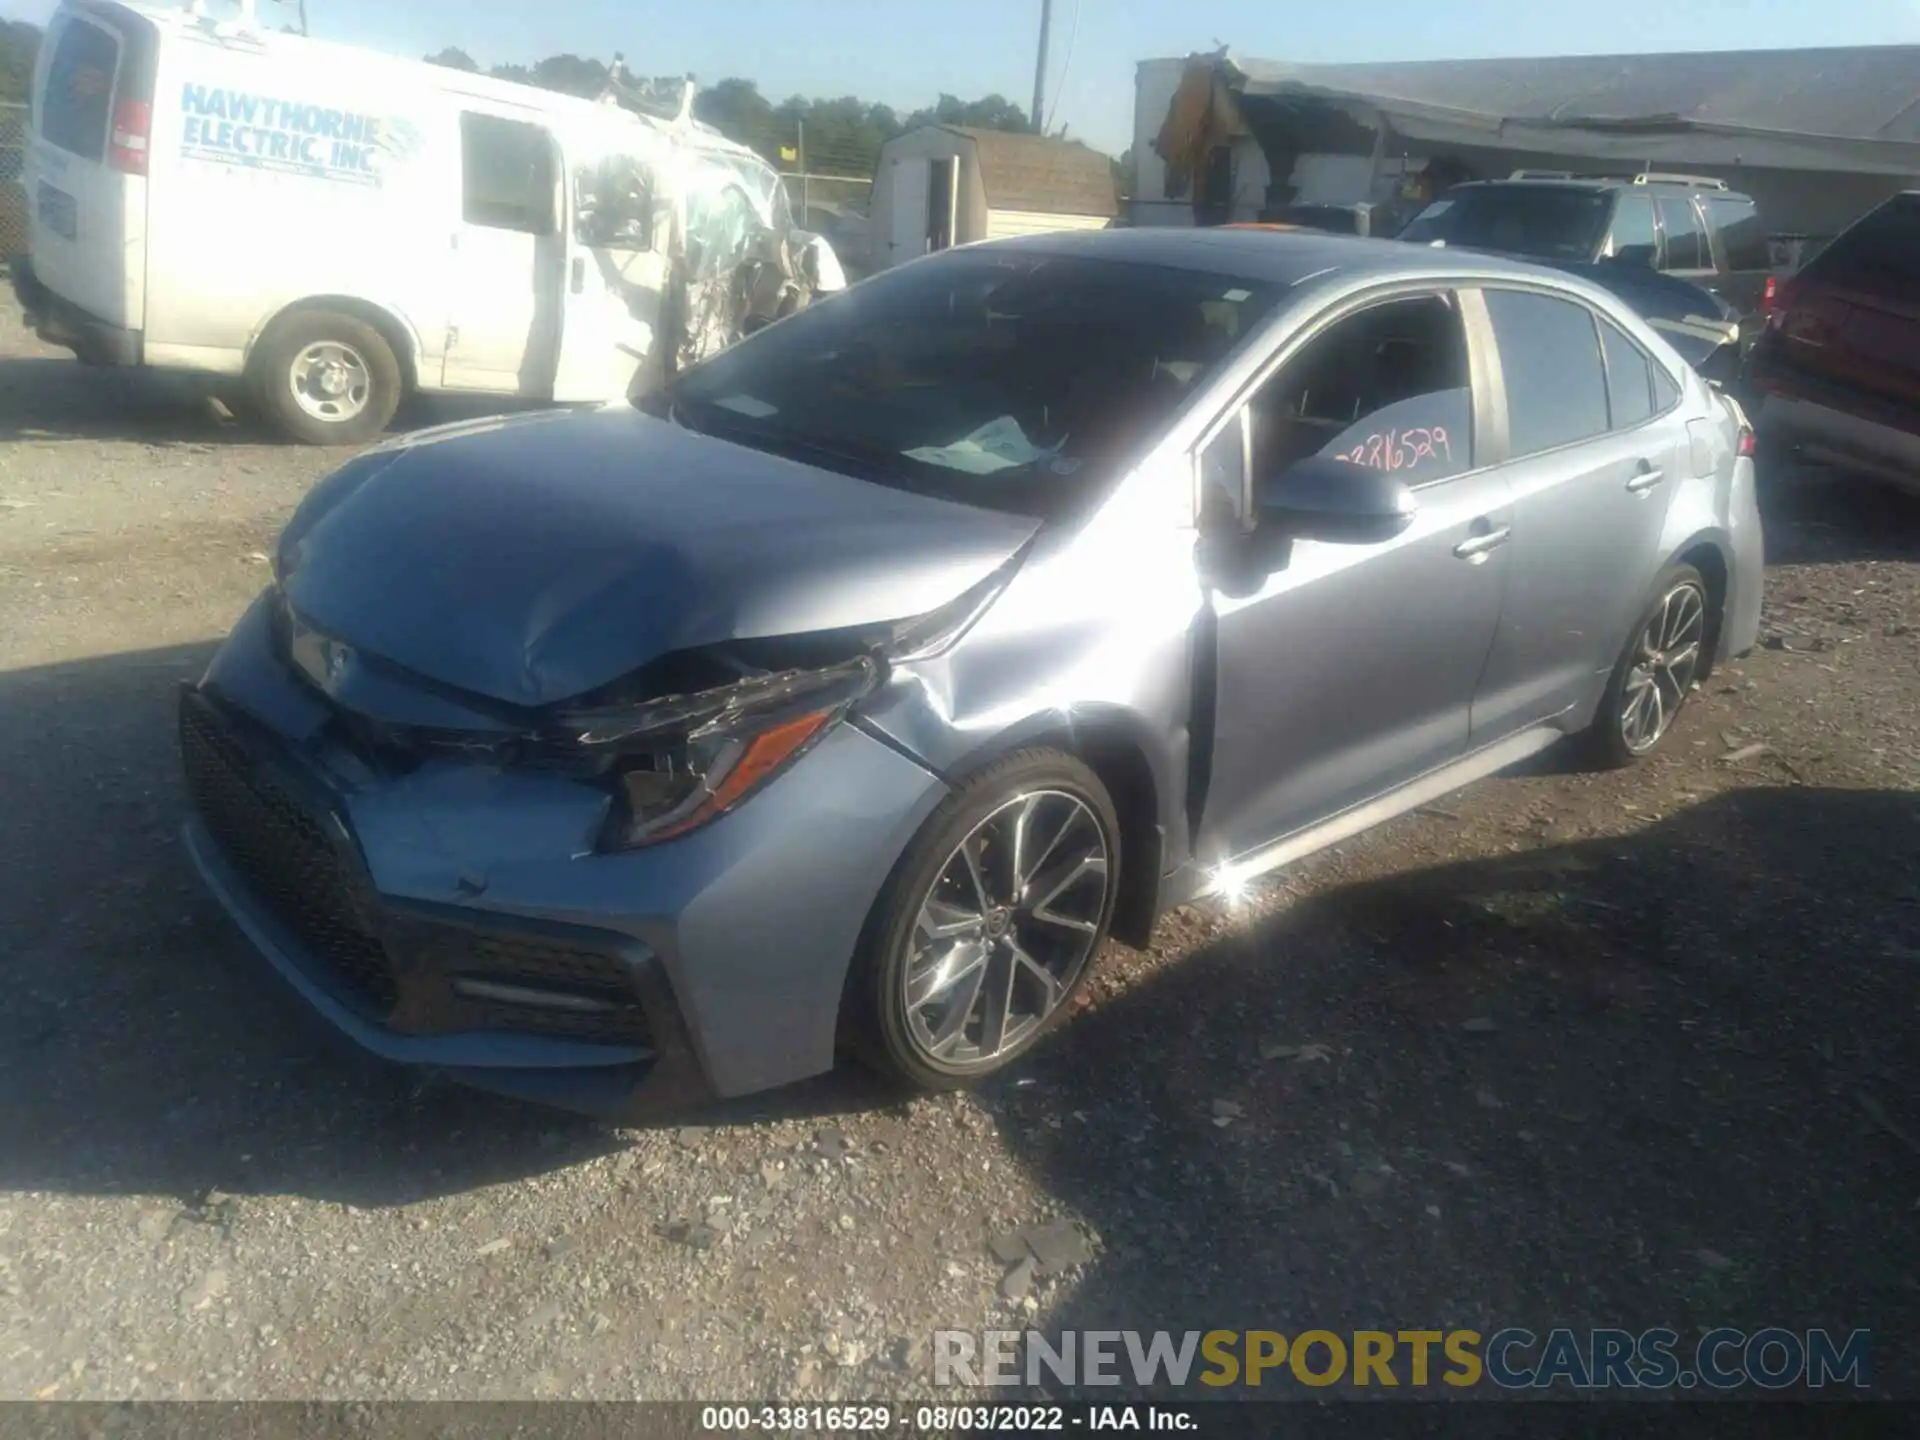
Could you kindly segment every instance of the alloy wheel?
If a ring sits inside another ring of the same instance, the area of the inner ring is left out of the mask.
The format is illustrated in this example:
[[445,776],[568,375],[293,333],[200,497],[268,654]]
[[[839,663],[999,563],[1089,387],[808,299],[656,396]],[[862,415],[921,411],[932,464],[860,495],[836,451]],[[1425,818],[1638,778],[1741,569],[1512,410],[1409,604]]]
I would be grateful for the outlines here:
[[365,411],[371,397],[372,381],[367,361],[351,346],[332,340],[312,343],[295,355],[288,376],[294,400],[307,415],[333,424],[351,421]]
[[901,1001],[911,1043],[928,1061],[949,1072],[984,1070],[1031,1038],[1063,1003],[1095,951],[1112,881],[1107,833],[1086,802],[1062,790],[1037,790],[1008,799],[973,828],[943,863],[916,917]]
[[1689,691],[1698,668],[1706,613],[1706,597],[1697,583],[1687,579],[1673,586],[1656,606],[1641,635],[1634,661],[1623,688],[1620,717],[1621,737],[1628,752],[1637,755],[1650,751],[1665,735]]

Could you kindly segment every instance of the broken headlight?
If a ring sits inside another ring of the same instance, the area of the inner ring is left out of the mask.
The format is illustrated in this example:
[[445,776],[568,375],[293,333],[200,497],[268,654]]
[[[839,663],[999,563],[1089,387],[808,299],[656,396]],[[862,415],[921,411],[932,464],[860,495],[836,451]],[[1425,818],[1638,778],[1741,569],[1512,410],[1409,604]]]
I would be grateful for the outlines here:
[[580,710],[562,718],[556,740],[578,753],[612,756],[613,801],[601,842],[602,850],[632,849],[682,836],[734,808],[817,743],[881,678],[881,665],[874,657],[861,657],[822,669],[785,671],[755,676],[717,688],[629,705]]

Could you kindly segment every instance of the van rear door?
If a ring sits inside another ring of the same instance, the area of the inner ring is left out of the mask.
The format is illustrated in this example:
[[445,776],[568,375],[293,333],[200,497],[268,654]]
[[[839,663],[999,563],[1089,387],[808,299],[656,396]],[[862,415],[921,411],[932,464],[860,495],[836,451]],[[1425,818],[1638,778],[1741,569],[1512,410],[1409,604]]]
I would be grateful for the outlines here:
[[40,49],[33,92],[33,116],[25,178],[29,210],[29,257],[35,276],[53,295],[111,326],[132,332],[143,329],[148,148],[159,33],[150,21],[117,4],[68,3],[56,11]]

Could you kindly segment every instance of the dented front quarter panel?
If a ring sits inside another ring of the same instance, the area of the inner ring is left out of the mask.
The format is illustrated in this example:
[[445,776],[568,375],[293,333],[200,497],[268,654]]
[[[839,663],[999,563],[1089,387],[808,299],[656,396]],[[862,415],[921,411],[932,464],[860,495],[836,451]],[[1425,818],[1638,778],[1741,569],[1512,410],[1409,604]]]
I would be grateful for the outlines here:
[[1194,531],[1183,521],[1191,482],[1177,452],[1167,452],[1137,473],[1085,527],[1044,531],[1004,591],[959,642],[941,656],[897,667],[884,690],[866,705],[864,722],[952,781],[1022,745],[1048,744],[1093,757],[1122,748],[1141,761],[1152,778],[1154,822],[1162,834],[1159,874],[1174,871],[1187,856],[1186,809],[1196,654],[1207,606],[1194,563]]

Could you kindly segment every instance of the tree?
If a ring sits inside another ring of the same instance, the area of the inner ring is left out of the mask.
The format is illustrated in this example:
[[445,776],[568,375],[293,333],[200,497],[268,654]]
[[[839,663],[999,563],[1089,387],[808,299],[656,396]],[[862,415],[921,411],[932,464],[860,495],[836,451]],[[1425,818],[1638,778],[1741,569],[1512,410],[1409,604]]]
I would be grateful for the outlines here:
[[1111,161],[1117,194],[1122,198],[1130,198],[1133,193],[1135,177],[1134,149],[1129,145],[1120,156]]
[[909,129],[928,124],[943,124],[982,129],[1028,132],[1034,128],[1024,109],[997,93],[976,101],[963,101],[951,94],[941,93],[933,107],[914,112],[904,123]]
[[24,102],[30,98],[31,83],[41,35],[38,27],[23,21],[0,20],[0,101]]
[[595,59],[584,59],[572,54],[561,54],[541,60],[532,69],[531,83],[541,88],[583,98],[595,98],[605,90],[609,74],[607,64]]
[[[971,102],[944,93],[931,105],[902,118],[892,107],[849,96],[821,99],[794,95],[776,103],[763,94],[754,80],[735,76],[696,90],[694,117],[754,151],[780,169],[794,170],[803,162],[810,173],[871,177],[884,144],[907,129],[932,123],[1021,132],[1031,129],[1025,111],[998,93]],[[589,98],[600,95],[609,78],[609,67],[600,60],[566,54],[547,57],[533,65],[497,64],[487,70],[491,77]],[[461,49],[450,47],[427,59],[452,68],[477,72],[479,66]]]
[[429,63],[464,72],[475,73],[479,72],[479,66],[469,54],[459,47],[448,47],[435,54],[426,56],[425,60]]

